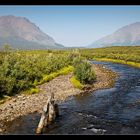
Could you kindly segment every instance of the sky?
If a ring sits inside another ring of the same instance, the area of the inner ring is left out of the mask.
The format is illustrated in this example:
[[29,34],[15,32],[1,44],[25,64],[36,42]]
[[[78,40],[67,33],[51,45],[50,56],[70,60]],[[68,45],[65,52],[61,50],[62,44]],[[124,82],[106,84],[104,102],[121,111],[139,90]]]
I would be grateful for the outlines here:
[[7,6],[1,5],[0,8],[0,16],[8,15],[12,15],[24,17],[28,18],[31,22],[35,23],[41,30],[52,37],[56,42],[64,45],[68,47],[69,46],[84,46],[92,44],[95,41],[103,37],[112,33],[118,29],[126,25],[136,22],[140,22],[140,6],[114,6],[108,5],[110,6],[102,5],[103,6],[95,5],[91,6],[91,5],[80,6],[72,5],[74,6],[62,5],[64,6],[56,5],[57,6],[53,5],[53,6],[49,5],[43,6],[44,5],[32,6],[27,5],[25,6],[13,6],[11,5]]

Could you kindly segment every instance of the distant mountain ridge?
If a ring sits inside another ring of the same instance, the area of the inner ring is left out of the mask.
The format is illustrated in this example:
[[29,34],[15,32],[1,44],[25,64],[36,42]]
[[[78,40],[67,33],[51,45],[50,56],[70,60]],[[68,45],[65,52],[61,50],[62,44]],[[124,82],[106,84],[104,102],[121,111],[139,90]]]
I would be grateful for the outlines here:
[[26,18],[24,17],[18,17],[10,15],[8,16],[1,16],[0,19],[0,47],[4,45],[5,44],[9,44],[13,47],[15,48],[28,49],[43,49],[63,48],[64,46],[60,44],[56,43],[54,39],[40,30],[40,28],[38,27],[33,23]]
[[117,30],[117,31],[110,35],[104,37],[94,42],[90,45],[87,47],[97,47],[112,46],[133,46],[140,45],[140,22],[135,22],[137,23],[133,23],[129,25],[123,27]]

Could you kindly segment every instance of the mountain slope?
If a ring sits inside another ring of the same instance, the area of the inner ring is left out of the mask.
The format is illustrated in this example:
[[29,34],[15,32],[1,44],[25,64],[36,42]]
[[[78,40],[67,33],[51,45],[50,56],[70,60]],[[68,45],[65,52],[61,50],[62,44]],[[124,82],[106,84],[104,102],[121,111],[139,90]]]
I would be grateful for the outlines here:
[[0,19],[0,46],[1,46],[6,43],[7,43],[13,46],[11,47],[26,49],[41,49],[52,48],[56,48],[60,46],[62,47],[61,45],[57,45],[53,38],[46,34],[41,31],[35,24],[30,22],[27,18],[22,17],[8,16],[1,16]]
[[127,46],[140,45],[140,22],[136,22],[136,23],[131,24],[123,27],[117,30],[117,31],[110,35],[104,37],[96,41],[87,47],[96,47],[111,46]]

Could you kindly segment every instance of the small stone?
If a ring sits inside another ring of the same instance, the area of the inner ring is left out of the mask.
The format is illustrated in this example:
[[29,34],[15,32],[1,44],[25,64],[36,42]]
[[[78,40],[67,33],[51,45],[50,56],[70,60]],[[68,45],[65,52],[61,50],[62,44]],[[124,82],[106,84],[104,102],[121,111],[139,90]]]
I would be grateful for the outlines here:
[[19,98],[24,97],[22,95],[18,95],[20,96],[16,96]]
[[25,102],[21,103],[24,105],[25,105]]
[[99,129],[93,128],[89,130],[93,131],[95,133],[102,133],[103,131],[103,133],[107,131],[103,129]]
[[26,98],[27,97],[23,97],[22,100],[25,100]]
[[95,120],[97,117],[98,116],[94,116]]
[[10,107],[13,109],[13,106]]
[[87,130],[87,128],[82,128],[82,130]]
[[93,131],[94,133],[98,133],[100,131],[97,129],[93,128],[89,130]]
[[87,115],[87,117],[92,117],[94,115]]
[[3,132],[3,131],[0,127],[0,133]]
[[78,113],[79,116],[80,114],[80,116],[84,114],[80,113]]
[[91,129],[95,126],[92,124],[88,126],[87,129]]
[[16,99],[13,99],[13,102],[16,102]]

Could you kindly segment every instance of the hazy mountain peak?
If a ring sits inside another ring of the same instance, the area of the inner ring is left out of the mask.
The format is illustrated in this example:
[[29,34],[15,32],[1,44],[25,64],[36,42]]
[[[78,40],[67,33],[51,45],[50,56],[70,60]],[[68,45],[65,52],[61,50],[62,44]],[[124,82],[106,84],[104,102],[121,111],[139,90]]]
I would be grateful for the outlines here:
[[41,31],[40,28],[33,23],[28,19],[25,17],[19,17],[11,15],[6,15],[8,16],[1,16],[0,19],[0,44],[2,47],[2,44],[6,43],[10,44],[14,47],[27,46],[29,45],[33,47],[34,46],[40,46],[42,45],[48,47],[57,47],[57,46],[53,38]]
[[96,41],[92,44],[91,43],[90,47],[96,47],[111,46],[123,46],[128,45],[126,46],[136,45],[140,45],[140,22],[137,22],[124,26],[113,33],[100,39]]

